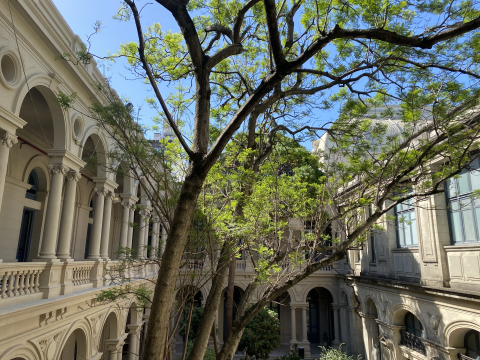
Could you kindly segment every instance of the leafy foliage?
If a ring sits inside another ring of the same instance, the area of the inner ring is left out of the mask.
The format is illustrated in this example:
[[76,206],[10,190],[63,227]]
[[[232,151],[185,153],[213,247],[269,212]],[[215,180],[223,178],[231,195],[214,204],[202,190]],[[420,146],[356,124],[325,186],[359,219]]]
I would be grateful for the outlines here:
[[254,360],[268,359],[273,350],[279,347],[280,343],[280,323],[276,312],[275,312],[264,307],[247,325],[240,341],[238,349],[246,352],[246,358]]

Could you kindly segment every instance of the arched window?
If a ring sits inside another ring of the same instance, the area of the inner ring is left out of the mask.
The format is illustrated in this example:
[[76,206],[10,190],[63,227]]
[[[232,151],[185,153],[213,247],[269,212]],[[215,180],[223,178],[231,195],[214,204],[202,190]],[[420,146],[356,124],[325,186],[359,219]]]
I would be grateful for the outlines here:
[[480,360],[480,334],[479,332],[474,330],[469,330],[465,336],[465,341],[466,355],[470,358],[477,360]]
[[421,338],[425,337],[424,336],[424,331],[423,327],[421,323],[416,316],[415,317],[412,313],[408,312],[405,316],[405,320],[406,332]]
[[28,179],[28,184],[33,186],[31,186],[31,188],[26,191],[26,195],[25,197],[32,200],[37,200],[37,194],[39,187],[39,182],[37,172],[33,169],[30,173]]

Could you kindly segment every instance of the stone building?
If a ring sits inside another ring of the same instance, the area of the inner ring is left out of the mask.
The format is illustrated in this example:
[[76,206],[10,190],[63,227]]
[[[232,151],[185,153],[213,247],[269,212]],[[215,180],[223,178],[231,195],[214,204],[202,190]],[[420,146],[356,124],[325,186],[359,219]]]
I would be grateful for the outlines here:
[[[74,53],[81,48],[81,40],[71,30],[50,0],[12,0],[0,2],[0,269],[0,360],[58,360],[83,359],[136,360],[141,351],[142,337],[148,322],[148,310],[139,312],[130,298],[113,304],[93,305],[96,292],[107,287],[106,270],[117,261],[116,251],[119,246],[137,249],[167,235],[154,217],[151,227],[130,228],[127,223],[148,224],[150,214],[148,201],[139,184],[129,177],[119,178],[101,166],[85,166],[91,157],[96,156],[101,164],[114,165],[106,155],[114,143],[95,122],[84,115],[93,100],[105,101],[91,85],[104,80],[93,61],[86,65],[54,60],[59,53]],[[417,220],[400,235],[394,227],[376,236],[360,251],[350,252],[348,260],[320,270],[270,305],[279,315],[281,326],[281,345],[273,355],[286,353],[292,344],[298,344],[306,357],[313,357],[320,352],[319,346],[338,346],[343,342],[348,353],[361,355],[368,359],[456,359],[458,352],[476,360],[480,353],[479,229],[474,226],[478,222],[473,201],[470,210],[428,212],[407,206],[397,211]],[[439,195],[424,201],[442,205],[468,200],[470,192],[477,187],[476,174],[464,174],[456,184],[462,191],[460,197]],[[241,258],[237,263],[235,297],[240,296],[253,272],[249,263]],[[62,111],[53,99],[53,95],[61,91],[68,94],[77,93],[76,110]],[[223,321],[224,307],[220,305],[217,320],[219,342],[223,340]],[[155,275],[155,267],[144,269],[136,283],[148,283],[143,278]],[[208,285],[199,291],[198,302],[201,307],[207,296]],[[344,273],[353,276],[356,283],[344,282]],[[176,348],[180,353],[183,341],[178,336]],[[291,230],[303,231],[302,227],[291,224]],[[135,204],[144,205],[141,212],[136,210]]]

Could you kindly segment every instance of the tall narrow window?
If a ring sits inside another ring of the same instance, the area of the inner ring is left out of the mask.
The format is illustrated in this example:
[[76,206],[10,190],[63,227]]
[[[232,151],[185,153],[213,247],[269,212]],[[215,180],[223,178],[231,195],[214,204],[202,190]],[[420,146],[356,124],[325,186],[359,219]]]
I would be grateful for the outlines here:
[[450,232],[453,244],[460,244],[480,242],[480,199],[476,199],[472,196],[474,191],[480,189],[480,160],[476,159],[470,164],[471,170],[463,170],[457,179],[450,179],[446,182],[447,190],[446,194],[449,211]]
[[465,336],[465,343],[466,355],[470,358],[471,358],[475,360],[480,360],[480,334],[479,332],[474,330],[469,330]]
[[415,208],[414,204],[414,200],[413,198],[406,201],[395,206],[395,214],[397,222],[397,239],[399,248],[414,247],[418,246],[418,240],[416,224]]
[[90,210],[89,215],[89,220],[88,224],[86,241],[85,248],[84,259],[88,259],[90,247],[91,235],[93,220],[93,198],[90,203],[90,206],[92,210]]
[[[370,238],[371,260],[372,263],[376,263],[376,259],[375,242],[374,233],[373,229],[371,229]],[[369,217],[372,216],[373,212],[372,210],[372,206],[370,206],[369,205],[368,210]]]
[[[20,262],[26,262],[28,261],[32,238],[33,227],[35,215],[35,210],[25,207],[23,211],[22,220],[18,242],[16,259]],[[26,192],[25,198],[32,200],[37,200],[37,194],[39,187],[38,175],[35,170],[32,170],[30,174],[29,173],[28,184],[32,186]]]

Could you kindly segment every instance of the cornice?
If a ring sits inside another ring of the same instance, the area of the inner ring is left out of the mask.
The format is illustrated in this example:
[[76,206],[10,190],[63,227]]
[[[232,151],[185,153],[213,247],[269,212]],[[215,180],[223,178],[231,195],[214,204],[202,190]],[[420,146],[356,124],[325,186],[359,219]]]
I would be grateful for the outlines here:
[[15,134],[16,129],[20,128],[21,130],[27,123],[27,122],[8,110],[0,106],[0,127],[9,132],[13,134]]

